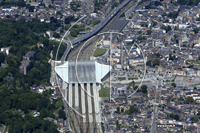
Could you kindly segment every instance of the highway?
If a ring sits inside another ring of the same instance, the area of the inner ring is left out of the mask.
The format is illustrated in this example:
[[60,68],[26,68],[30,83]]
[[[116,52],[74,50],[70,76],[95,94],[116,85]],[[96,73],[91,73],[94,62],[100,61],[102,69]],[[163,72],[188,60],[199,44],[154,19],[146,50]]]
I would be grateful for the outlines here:
[[64,41],[66,40],[62,41],[67,44],[67,48],[64,53],[61,59],[61,63],[63,64],[72,47],[79,43],[84,41],[90,38],[95,35],[100,31],[120,12],[120,10],[130,2],[130,0],[127,0],[125,1],[117,7],[112,10],[107,17],[102,20],[101,21],[95,28],[91,30],[92,31],[88,33],[72,40],[70,42],[68,41]]

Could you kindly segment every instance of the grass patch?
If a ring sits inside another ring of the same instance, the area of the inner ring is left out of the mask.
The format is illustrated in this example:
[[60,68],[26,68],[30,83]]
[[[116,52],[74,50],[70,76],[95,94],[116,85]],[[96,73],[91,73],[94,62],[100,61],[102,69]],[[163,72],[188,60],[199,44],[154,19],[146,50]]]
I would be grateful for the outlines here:
[[125,78],[118,78],[119,81],[125,80]]
[[112,10],[111,8],[106,14],[105,17],[107,17]]
[[198,84],[189,85],[193,87],[195,86],[199,86],[200,84],[199,82]]
[[96,57],[104,55],[106,53],[107,49],[105,49],[97,48],[94,52],[93,56]]
[[76,37],[74,37],[70,35],[67,37],[71,40],[75,38]]
[[128,80],[138,80],[138,78],[128,78]]
[[101,86],[101,90],[99,92],[99,97],[109,97],[110,95],[109,88],[105,87],[102,85]]
[[187,60],[187,62],[195,64],[200,64],[200,62],[199,61],[191,60]]

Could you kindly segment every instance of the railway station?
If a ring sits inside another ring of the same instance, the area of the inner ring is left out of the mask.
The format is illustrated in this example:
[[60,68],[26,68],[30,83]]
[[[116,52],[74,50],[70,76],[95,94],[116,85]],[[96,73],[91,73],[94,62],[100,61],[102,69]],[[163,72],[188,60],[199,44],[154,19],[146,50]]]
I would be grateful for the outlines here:
[[94,125],[90,123],[101,123],[100,110],[99,106],[98,91],[98,87],[101,83],[103,78],[107,75],[111,69],[111,66],[97,63],[98,62],[92,61],[81,61],[75,62],[71,61],[67,61],[62,65],[54,67],[57,74],[62,80],[62,88],[61,92],[64,96],[64,98],[68,103],[69,108],[72,108],[79,113],[82,117],[80,120],[81,125],[80,126],[88,125],[92,126]]

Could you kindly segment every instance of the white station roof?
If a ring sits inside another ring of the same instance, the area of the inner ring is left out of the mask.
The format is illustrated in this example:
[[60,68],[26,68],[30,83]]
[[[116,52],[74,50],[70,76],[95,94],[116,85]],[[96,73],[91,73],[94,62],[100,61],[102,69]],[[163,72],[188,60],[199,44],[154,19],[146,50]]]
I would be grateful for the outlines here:
[[68,61],[62,65],[54,67],[56,72],[65,82],[70,83],[101,83],[101,79],[106,76],[109,71],[110,71],[112,67],[108,65],[106,65],[100,64],[94,61],[80,61],[76,62]]

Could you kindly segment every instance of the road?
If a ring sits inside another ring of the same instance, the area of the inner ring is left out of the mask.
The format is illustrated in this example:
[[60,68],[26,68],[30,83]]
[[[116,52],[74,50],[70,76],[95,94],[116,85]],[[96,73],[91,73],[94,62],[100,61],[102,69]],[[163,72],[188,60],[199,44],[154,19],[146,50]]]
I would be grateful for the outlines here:
[[3,128],[1,132],[2,133],[4,133],[6,128],[6,126],[3,126]]
[[[161,80],[159,78],[159,82],[158,80],[157,83],[158,87],[156,87],[155,99],[154,102],[154,107],[152,116],[151,129],[150,133],[155,133],[156,131],[157,124],[156,123],[157,118],[158,114],[158,111],[157,113],[158,109],[159,99],[160,99],[160,93],[159,92],[161,91],[158,89],[162,89],[160,87],[162,84]],[[158,95],[159,93],[159,96],[156,96],[157,95]]]
[[71,49],[73,46],[73,45],[65,40],[62,41],[67,44],[67,48],[63,54],[63,56],[61,58],[61,64],[64,64],[64,62],[67,56],[71,50]]
[[155,133],[156,131],[156,119],[157,115],[158,105],[156,104],[154,104],[154,106],[152,118],[151,130],[150,133]]
[[138,0],[137,3],[128,10],[125,12],[125,15],[127,19],[128,19],[131,14],[135,9],[135,8],[141,0]]

